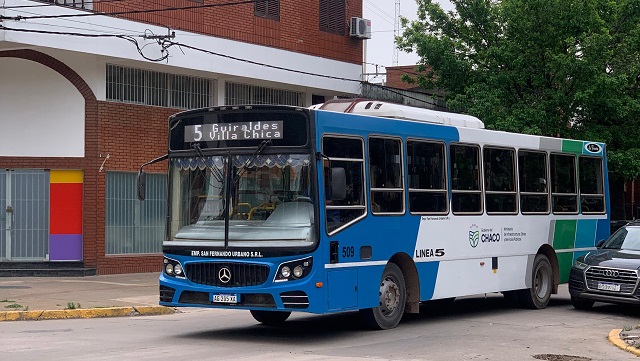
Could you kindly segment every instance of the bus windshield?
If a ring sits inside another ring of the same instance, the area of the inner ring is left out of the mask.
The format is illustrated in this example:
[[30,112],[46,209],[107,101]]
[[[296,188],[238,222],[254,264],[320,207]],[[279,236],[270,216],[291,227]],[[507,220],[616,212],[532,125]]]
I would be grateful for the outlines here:
[[[223,246],[228,232],[228,247],[302,247],[312,245],[315,241],[314,198],[311,192],[310,154],[270,154],[266,155],[243,155],[172,158],[170,162],[169,188],[171,192],[169,210],[171,244],[188,244],[202,246]],[[227,183],[231,184],[229,202],[227,206]],[[227,233],[225,216],[229,217],[229,228]]]

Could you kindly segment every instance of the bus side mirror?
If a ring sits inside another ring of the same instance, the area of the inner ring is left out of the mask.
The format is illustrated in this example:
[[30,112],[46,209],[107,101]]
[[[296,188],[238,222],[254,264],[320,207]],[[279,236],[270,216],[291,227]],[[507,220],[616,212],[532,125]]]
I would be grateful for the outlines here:
[[331,172],[330,176],[331,182],[331,188],[330,200],[342,200],[346,198],[346,173],[344,168],[339,167],[335,168],[331,168]]
[[138,173],[137,178],[137,196],[138,200],[143,201],[145,200],[146,190],[146,174],[141,168]]
[[604,239],[600,240],[599,240],[596,245],[596,249],[597,247],[598,249],[602,247],[604,245],[605,241]]

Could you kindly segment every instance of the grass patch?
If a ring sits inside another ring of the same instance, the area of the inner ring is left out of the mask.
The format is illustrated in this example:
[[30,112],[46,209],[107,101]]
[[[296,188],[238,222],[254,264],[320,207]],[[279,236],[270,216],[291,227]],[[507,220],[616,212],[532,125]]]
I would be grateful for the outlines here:
[[16,309],[22,309],[23,307],[23,306],[17,303],[11,303],[13,304],[6,305],[5,308]]
[[6,299],[2,300],[0,300],[0,303],[15,303],[15,301]]
[[66,307],[64,308],[67,309],[71,310],[76,309],[80,309],[81,307],[80,303],[68,302]]

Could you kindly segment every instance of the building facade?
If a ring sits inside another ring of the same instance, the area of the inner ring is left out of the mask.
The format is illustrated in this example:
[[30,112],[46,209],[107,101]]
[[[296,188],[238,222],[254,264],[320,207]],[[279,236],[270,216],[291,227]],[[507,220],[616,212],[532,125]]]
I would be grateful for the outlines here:
[[335,96],[356,96],[361,90],[363,40],[349,36],[349,18],[362,15],[362,1],[316,0],[273,0],[252,2],[223,0],[119,1],[44,1],[6,0],[0,10],[0,217],[0,265],[29,262],[74,264],[101,274],[147,272],[161,270],[161,245],[164,233],[166,161],[150,166],[145,203],[135,200],[135,176],[140,165],[167,152],[167,118],[175,112],[200,107],[254,103],[308,106]]

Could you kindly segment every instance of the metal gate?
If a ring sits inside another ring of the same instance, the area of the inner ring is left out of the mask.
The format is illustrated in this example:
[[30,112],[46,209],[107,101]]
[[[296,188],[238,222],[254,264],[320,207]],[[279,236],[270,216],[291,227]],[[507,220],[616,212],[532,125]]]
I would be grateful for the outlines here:
[[49,251],[49,172],[42,170],[0,170],[0,261],[38,261],[47,260]]

